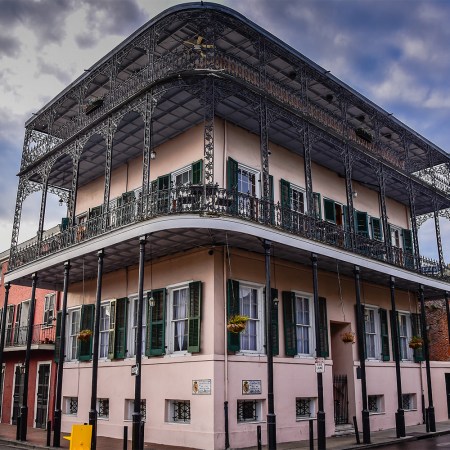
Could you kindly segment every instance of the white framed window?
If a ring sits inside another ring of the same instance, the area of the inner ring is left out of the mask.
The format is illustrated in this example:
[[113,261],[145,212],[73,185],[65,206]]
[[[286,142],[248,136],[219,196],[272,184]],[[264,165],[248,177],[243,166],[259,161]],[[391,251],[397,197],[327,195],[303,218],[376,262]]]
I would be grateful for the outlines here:
[[80,331],[81,312],[81,308],[79,307],[77,308],[73,308],[68,311],[68,334],[66,354],[66,360],[71,361],[76,360],[78,356],[78,335]]
[[385,412],[384,411],[384,395],[368,395],[368,407],[369,413],[373,414],[377,414]]
[[[125,402],[125,415],[124,419],[127,420],[131,420],[133,419],[134,407],[134,399],[126,399]],[[146,400],[142,398],[140,406],[141,419],[145,421],[146,419]]]
[[111,317],[113,316],[111,313],[111,304],[109,301],[101,303],[100,312],[100,316],[99,339],[99,358],[104,358],[104,359],[108,357],[109,339],[110,329],[115,327],[111,322]]
[[[130,307],[131,309],[129,317],[130,325],[129,323],[128,344],[127,346],[128,350],[128,356],[131,357],[136,355],[136,339],[137,335],[138,309],[138,296],[130,297]],[[142,320],[142,353],[144,356],[145,352],[146,333],[147,325],[147,306],[148,302],[146,296],[144,295],[143,303]]]
[[379,359],[381,353],[380,344],[380,322],[379,317],[378,308],[364,306],[365,335],[365,339],[366,359]]
[[409,313],[398,312],[398,322],[400,354],[400,360],[413,360],[413,351],[409,347],[409,342],[412,336],[411,317]]
[[182,168],[176,171],[171,173],[171,177],[172,185],[175,187],[188,185],[192,183],[192,165],[190,165]]
[[306,398],[302,397],[300,398],[296,398],[296,419],[299,420],[314,418],[316,415],[316,403],[314,398]]
[[190,423],[191,417],[191,409],[189,400],[167,400],[167,409],[168,413],[167,420],[168,422],[181,423]]
[[56,295],[53,293],[45,296],[44,303],[43,326],[52,326],[53,324],[53,320],[55,316],[55,301]]
[[238,166],[238,186],[237,184],[238,193],[247,194],[253,197],[259,197],[259,184],[260,172],[247,166],[243,165],[239,163]]
[[391,241],[391,245],[393,246],[401,249],[403,247],[402,245],[401,232],[401,228],[390,225]]
[[72,415],[76,416],[78,412],[78,397],[64,397],[63,404],[64,405],[63,409],[63,413],[67,415]]
[[101,419],[109,419],[109,398],[98,398],[97,401],[97,406],[98,418]]
[[28,319],[30,304],[30,300],[26,300],[18,304],[16,314],[16,320],[14,328],[14,344],[21,346],[26,345],[27,334],[28,328]]
[[406,394],[402,394],[402,408],[406,411],[412,410],[416,410],[417,408],[417,394],[407,393]]
[[169,299],[168,318],[168,333],[169,353],[186,353],[188,344],[188,315],[189,287],[189,283],[186,284],[175,286],[168,288]]
[[257,353],[264,353],[264,349],[263,345],[264,339],[264,320],[263,297],[263,287],[258,285],[248,284],[244,282],[239,282],[239,304],[240,314],[248,317],[245,330],[240,333],[240,352]]
[[252,422],[257,422],[262,421],[262,400],[237,400],[237,423]]
[[291,191],[291,207],[292,211],[301,213],[305,213],[307,211],[306,202],[306,193],[305,189],[292,184],[290,185]]
[[297,353],[301,355],[312,355],[314,351],[314,324],[313,301],[312,297],[299,293],[295,293],[296,306],[295,304],[296,319]]

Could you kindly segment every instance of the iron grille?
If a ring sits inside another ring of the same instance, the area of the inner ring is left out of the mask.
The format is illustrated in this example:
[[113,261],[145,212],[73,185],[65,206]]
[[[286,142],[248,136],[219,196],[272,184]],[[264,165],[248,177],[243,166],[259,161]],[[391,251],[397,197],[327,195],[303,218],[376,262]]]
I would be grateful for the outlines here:
[[296,417],[299,418],[311,417],[311,399],[309,398],[297,398],[296,401]]
[[173,404],[173,416],[172,418],[174,422],[190,422],[190,401],[174,401]]
[[78,397],[70,397],[68,400],[68,414],[75,415],[77,415],[78,409]]
[[333,386],[334,408],[335,425],[348,424],[348,402],[347,379],[347,375],[335,375],[333,378]]
[[375,395],[369,395],[368,398],[368,408],[369,412],[375,413],[379,412],[379,397]]
[[238,400],[237,407],[237,412],[238,422],[252,421],[256,421],[258,419],[257,414],[257,400],[250,401],[242,400]]
[[412,404],[412,395],[410,394],[403,394],[402,397],[402,409],[406,410],[410,410],[413,409]]
[[98,399],[98,417],[101,418],[109,418],[109,399]]

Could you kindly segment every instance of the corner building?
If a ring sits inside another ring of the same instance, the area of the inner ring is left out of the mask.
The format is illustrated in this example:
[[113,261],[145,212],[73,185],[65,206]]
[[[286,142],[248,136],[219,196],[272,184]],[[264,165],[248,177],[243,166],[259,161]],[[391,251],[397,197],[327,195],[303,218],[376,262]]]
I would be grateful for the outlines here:
[[[139,287],[143,283],[140,416],[145,420],[145,441],[205,449],[240,448],[256,444],[256,425],[262,425],[264,442],[272,379],[277,442],[308,439],[308,420],[321,413],[327,437],[350,425],[354,416],[372,430],[395,428],[395,414],[402,410],[406,426],[420,423],[431,412],[436,421],[448,420],[447,404],[432,400],[446,397],[445,377],[450,371],[449,362],[429,362],[420,300],[443,299],[450,288],[438,221],[450,207],[449,155],[304,56],[229,8],[206,3],[175,6],[150,21],[77,79],[26,123],[7,283],[30,285],[32,273],[38,273],[39,287],[63,288],[66,261],[70,261],[62,390],[62,430],[69,431],[72,424],[88,422],[95,364],[99,364],[96,386],[97,435],[122,438],[123,426],[131,423],[134,406]],[[24,249],[18,245],[21,213],[31,192],[42,192],[37,241]],[[426,219],[435,220],[439,261],[432,261],[420,255],[418,229]],[[52,193],[68,207],[59,232],[44,238],[45,210]],[[226,325],[236,313],[249,317],[244,332],[230,333]],[[79,340],[80,331],[93,330],[98,316],[98,335]],[[316,374],[316,357],[324,358],[324,373]],[[423,341],[419,349],[408,346],[414,335]],[[145,248],[144,263],[138,266],[141,248]],[[398,353],[397,371],[393,349]]]

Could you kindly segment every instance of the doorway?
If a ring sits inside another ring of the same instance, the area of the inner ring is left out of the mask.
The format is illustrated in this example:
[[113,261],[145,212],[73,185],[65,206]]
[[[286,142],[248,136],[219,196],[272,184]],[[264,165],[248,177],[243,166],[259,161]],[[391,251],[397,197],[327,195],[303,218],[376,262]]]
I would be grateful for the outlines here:
[[447,403],[448,417],[450,420],[450,373],[445,373],[445,377],[446,391]]
[[36,396],[36,419],[35,417],[36,428],[40,428],[45,429],[47,425],[48,409],[49,392],[50,376],[50,363],[41,363],[38,367],[37,385]]
[[19,364],[15,366],[14,386],[13,395],[13,402],[12,423],[13,425],[17,424],[17,419],[20,414],[20,407],[23,395],[24,373],[22,373],[22,366]]

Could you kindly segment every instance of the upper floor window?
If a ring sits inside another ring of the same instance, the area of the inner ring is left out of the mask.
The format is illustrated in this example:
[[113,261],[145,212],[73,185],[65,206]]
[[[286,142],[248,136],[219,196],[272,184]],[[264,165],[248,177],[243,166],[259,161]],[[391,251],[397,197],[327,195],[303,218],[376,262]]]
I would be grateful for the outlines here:
[[229,190],[234,190],[240,193],[255,197],[259,197],[259,184],[260,172],[254,169],[239,163],[231,158],[228,158],[228,174],[227,186]]
[[176,187],[176,186],[180,186],[187,185],[192,183],[192,166],[190,165],[171,173],[172,185]]
[[52,294],[45,295],[44,306],[43,325],[48,326],[52,326],[53,324],[53,320],[55,316],[55,295],[54,293]]
[[[137,325],[138,321],[138,297],[131,297],[130,300],[130,315],[129,313],[130,321],[130,331],[128,334],[128,356],[135,356],[136,354]],[[147,298],[144,298],[143,304],[142,319],[142,354],[145,354],[145,348],[146,334],[147,326],[146,328],[147,316],[147,307],[148,303]]]
[[169,325],[169,334],[170,352],[186,352],[188,344],[188,311],[189,289],[189,284],[178,288],[169,289],[169,300],[170,304],[169,311],[170,320]]
[[390,225],[391,243],[391,245],[398,248],[402,248],[401,235],[401,229],[397,227]]
[[400,354],[400,360],[411,360],[413,355],[412,349],[409,348],[409,342],[412,336],[411,321],[410,314],[398,312],[398,327]]
[[305,213],[306,211],[306,196],[305,189],[292,184],[282,178],[280,181],[281,195],[281,204],[282,208],[288,209],[294,212]]
[[313,319],[311,298],[300,295],[296,295],[296,317],[297,339],[297,349],[299,354],[311,355],[312,351],[313,329],[312,325]]

